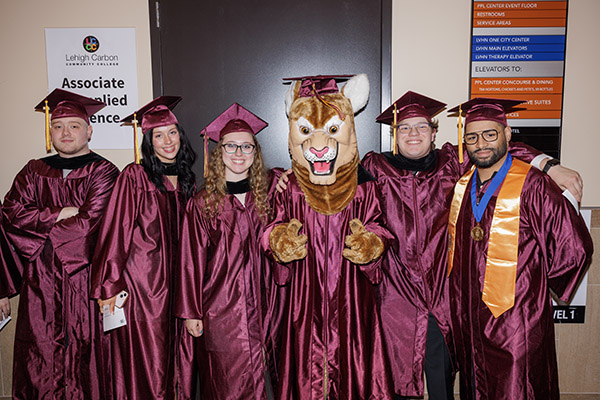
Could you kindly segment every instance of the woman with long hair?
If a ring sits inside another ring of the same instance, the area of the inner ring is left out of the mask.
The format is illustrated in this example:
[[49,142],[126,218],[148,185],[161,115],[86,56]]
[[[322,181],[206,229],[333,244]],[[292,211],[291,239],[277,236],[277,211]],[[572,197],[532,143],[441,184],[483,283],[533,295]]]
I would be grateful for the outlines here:
[[195,176],[191,169],[195,156],[188,139],[171,110],[180,101],[181,97],[161,96],[123,120],[129,122],[140,118],[143,133],[141,164],[131,163],[119,175],[111,196],[101,225],[92,268],[92,297],[99,299],[100,311],[112,312],[116,305],[122,307],[127,324],[110,332],[110,350],[114,397],[118,399],[175,399],[175,359],[177,352],[176,320],[172,313],[173,281],[181,223],[187,200],[195,194]]
[[219,144],[212,150],[203,188],[188,205],[184,219],[180,247],[180,272],[175,304],[175,315],[186,320],[186,328],[190,335],[198,337],[197,356],[202,399],[261,399],[272,398],[269,371],[268,325],[273,289],[268,265],[261,251],[259,242],[264,224],[268,222],[271,212],[268,200],[268,178],[265,170],[260,147],[255,135],[268,124],[236,103],[206,127],[203,133]]

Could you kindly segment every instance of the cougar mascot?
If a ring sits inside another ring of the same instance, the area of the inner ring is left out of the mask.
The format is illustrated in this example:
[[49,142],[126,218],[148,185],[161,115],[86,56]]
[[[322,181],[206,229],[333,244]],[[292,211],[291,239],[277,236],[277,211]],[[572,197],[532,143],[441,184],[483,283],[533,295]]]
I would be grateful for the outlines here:
[[278,285],[289,285],[289,297],[285,306],[277,398],[284,399],[388,399],[391,393],[389,370],[382,347],[380,322],[376,309],[374,285],[382,280],[380,261],[390,236],[381,224],[381,210],[375,183],[360,165],[353,115],[367,104],[369,92],[367,75],[357,75],[348,80],[340,93],[334,76],[295,78],[286,97],[286,109],[289,120],[289,150],[292,160],[292,173],[286,190],[275,194],[273,200],[274,220],[267,228],[263,237],[263,246],[276,262],[274,276]]

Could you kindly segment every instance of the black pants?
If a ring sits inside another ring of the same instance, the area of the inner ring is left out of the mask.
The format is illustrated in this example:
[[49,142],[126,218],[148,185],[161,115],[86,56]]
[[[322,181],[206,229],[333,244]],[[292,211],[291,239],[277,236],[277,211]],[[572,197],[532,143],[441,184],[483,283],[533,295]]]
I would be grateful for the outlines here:
[[[431,400],[454,400],[454,375],[452,370],[452,366],[448,350],[445,343],[443,335],[434,316],[430,312],[428,322],[428,329],[426,341],[425,364],[425,374],[427,381],[427,386],[428,398]],[[399,400],[408,399],[410,398],[396,395],[394,399]]]

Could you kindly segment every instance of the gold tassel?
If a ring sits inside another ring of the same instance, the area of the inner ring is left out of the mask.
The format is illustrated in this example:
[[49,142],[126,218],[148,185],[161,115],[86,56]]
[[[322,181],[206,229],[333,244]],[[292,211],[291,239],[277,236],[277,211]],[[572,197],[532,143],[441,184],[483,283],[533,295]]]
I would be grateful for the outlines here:
[[344,121],[345,120],[345,116],[341,109],[335,105],[331,103],[328,102],[320,96],[316,88],[316,86],[313,82],[312,86],[313,92],[316,98],[327,107],[331,109],[337,113],[340,119],[340,120]]
[[46,152],[50,154],[52,147],[51,148],[50,128],[50,118],[49,111],[48,100],[45,100],[45,104],[44,108],[45,112],[45,130],[46,148]]
[[458,150],[459,162],[462,164],[464,160],[463,147],[462,126],[462,105],[459,105],[459,109],[458,128]]
[[208,136],[206,132],[204,134],[204,154],[203,173],[203,177],[207,179],[208,171]]
[[138,136],[137,134],[138,122],[136,113],[134,113],[133,121],[134,125],[134,146],[135,162],[136,164],[140,164],[140,157],[138,145]]
[[394,104],[394,108],[393,115],[394,113],[393,124],[393,155],[395,156],[397,153],[397,106],[395,102]]

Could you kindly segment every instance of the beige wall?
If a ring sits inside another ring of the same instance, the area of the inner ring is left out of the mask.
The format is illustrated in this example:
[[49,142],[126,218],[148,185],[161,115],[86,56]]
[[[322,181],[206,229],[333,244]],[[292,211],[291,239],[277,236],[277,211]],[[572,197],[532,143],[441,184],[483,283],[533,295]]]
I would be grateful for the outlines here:
[[[15,175],[27,160],[44,156],[43,115],[32,111],[33,107],[47,92],[44,27],[136,27],[139,97],[141,105],[152,98],[148,9],[147,0],[105,0],[101,2],[86,0],[57,0],[44,2],[36,0],[2,1],[0,20],[0,115],[5,122],[2,128],[3,144],[0,148],[0,196],[7,192]],[[453,105],[463,101],[468,96],[470,13],[470,0],[434,0],[406,1],[394,0],[393,16],[392,98],[396,98],[409,89],[431,95]],[[589,38],[600,38],[600,25],[594,19],[600,12],[600,3],[596,0],[571,0],[569,12],[563,150],[564,163],[581,171],[586,181],[584,205],[600,206],[600,186],[591,166],[592,152],[600,146],[600,135],[595,132],[592,108],[596,103],[593,99],[600,87],[591,70],[600,62],[600,47]],[[598,335],[600,328],[600,281],[596,275],[590,278],[588,309],[588,322],[584,325],[558,328],[559,361],[561,366],[561,387],[568,392],[587,392],[600,393]],[[0,333],[0,397],[10,395],[13,323]],[[99,151],[121,168],[131,161],[131,151]],[[441,132],[437,142],[454,141],[455,123],[448,118],[441,118]],[[600,248],[600,235],[597,228],[594,232],[596,248]],[[600,218],[596,212],[596,226],[600,229]]]
[[[33,107],[48,93],[44,28],[53,27],[136,27],[136,36],[139,102],[143,104],[152,99],[149,21],[147,0],[105,0],[101,1],[79,0],[54,0],[50,1],[28,0],[1,0],[0,8],[0,116],[3,121],[2,140],[0,147],[0,198],[8,191],[15,175],[29,159],[45,156],[44,131],[44,114],[33,112]],[[0,397],[10,395],[12,355],[12,342],[15,324],[13,320],[0,334],[0,371],[2,378],[0,382]],[[122,168],[133,159],[132,150],[100,150],[98,152]],[[16,298],[10,302],[16,307]]]
[[[392,99],[399,98],[406,90],[413,90],[447,102],[451,108],[468,98],[470,62],[469,58],[471,23],[471,0],[429,0],[413,1],[393,0],[392,56]],[[600,181],[597,176],[598,167],[592,161],[600,145],[600,135],[596,131],[596,98],[600,90],[600,81],[595,77],[600,63],[600,47],[597,42],[600,37],[600,26],[596,18],[600,13],[600,0],[570,0],[568,12],[567,47],[565,79],[562,151],[562,163],[581,172],[585,182],[583,206],[600,207]],[[600,308],[600,278],[598,272],[600,256],[596,256],[589,275],[586,323],[582,325],[565,325],[556,327],[557,346],[561,392],[566,393],[588,393],[590,399],[600,397]],[[436,143],[441,144],[448,141],[456,144],[456,118],[447,118],[443,112],[439,117],[440,129]],[[596,250],[600,247],[600,210],[594,210],[592,233]]]
[[[393,0],[392,56],[392,99],[399,98],[407,89],[426,94],[445,102],[452,107],[466,100],[468,96],[470,63],[469,58],[471,23],[471,0],[427,0],[415,1]],[[566,69],[565,75],[562,156],[563,164],[579,171],[584,178],[585,186],[582,206],[600,207],[600,181],[597,176],[596,153],[600,145],[600,135],[595,123],[597,96],[600,91],[600,79],[596,78],[600,60],[600,47],[597,42],[600,37],[600,24],[596,21],[600,11],[600,0],[569,0],[568,15]],[[440,113],[440,130],[436,142],[440,145],[448,141],[456,143],[456,119],[446,117],[446,113]]]
[[[42,113],[33,112],[33,108],[48,92],[44,28],[52,27],[136,27],[136,35],[139,101],[142,104],[152,99],[150,44],[147,0],[106,0],[99,2],[84,0],[57,0],[49,1],[27,0],[12,1],[2,0],[0,19],[0,52],[1,56],[0,71],[0,115],[5,122],[2,134],[6,140],[0,148],[0,193],[2,198],[8,190],[15,175],[29,159],[45,156],[44,133],[44,117]],[[117,150],[107,151],[98,152],[110,159],[121,168],[132,160],[132,151]]]

